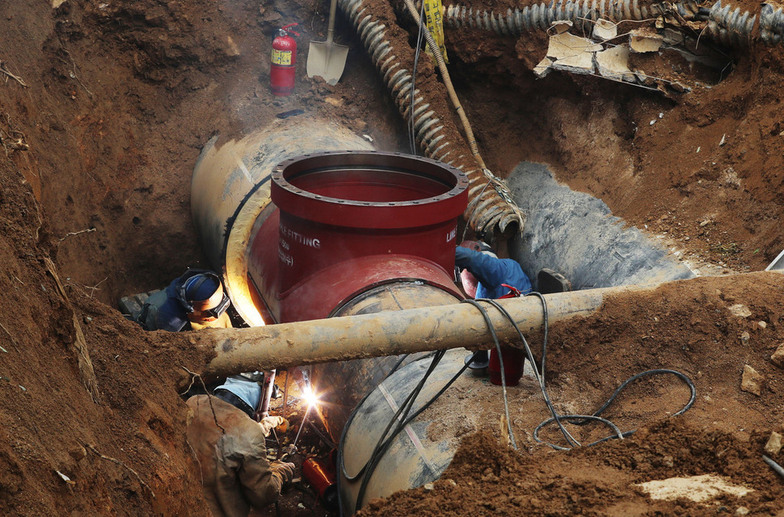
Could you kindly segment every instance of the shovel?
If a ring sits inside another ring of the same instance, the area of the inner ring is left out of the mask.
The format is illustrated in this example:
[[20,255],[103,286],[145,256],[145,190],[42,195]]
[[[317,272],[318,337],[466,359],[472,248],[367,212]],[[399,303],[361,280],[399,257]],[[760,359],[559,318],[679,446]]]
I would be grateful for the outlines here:
[[331,0],[327,36],[327,40],[323,42],[319,42],[311,41],[309,48],[307,64],[307,75],[310,77],[320,76],[330,85],[335,85],[338,81],[343,73],[348,51],[348,46],[333,43],[334,28],[337,5],[337,0]]

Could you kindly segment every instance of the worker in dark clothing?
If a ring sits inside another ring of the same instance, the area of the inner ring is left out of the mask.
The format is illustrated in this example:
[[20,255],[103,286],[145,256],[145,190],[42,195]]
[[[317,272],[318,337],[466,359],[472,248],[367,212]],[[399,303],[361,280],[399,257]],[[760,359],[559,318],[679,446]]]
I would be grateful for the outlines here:
[[519,263],[512,259],[500,259],[492,251],[489,245],[480,241],[464,241],[456,250],[456,265],[461,271],[461,280],[467,294],[474,298],[498,299],[511,292],[509,286],[516,289],[522,294],[526,294],[532,290],[531,282],[522,269]]
[[252,507],[261,510],[278,499],[282,485],[292,480],[295,464],[281,461],[268,462],[265,441],[272,429],[286,422],[282,417],[274,416],[264,418],[258,423],[253,417],[261,397],[261,388],[258,383],[232,376],[225,383],[214,390],[214,396],[196,395],[187,400],[187,404],[191,411],[187,429],[188,441],[195,453],[200,467],[205,496],[214,517],[246,517]]
[[147,330],[164,330],[176,332],[186,330],[196,330],[204,328],[231,328],[232,324],[227,312],[230,301],[223,288],[220,278],[214,272],[203,270],[189,269],[186,273],[172,281],[166,288],[151,295],[143,307],[138,321]]

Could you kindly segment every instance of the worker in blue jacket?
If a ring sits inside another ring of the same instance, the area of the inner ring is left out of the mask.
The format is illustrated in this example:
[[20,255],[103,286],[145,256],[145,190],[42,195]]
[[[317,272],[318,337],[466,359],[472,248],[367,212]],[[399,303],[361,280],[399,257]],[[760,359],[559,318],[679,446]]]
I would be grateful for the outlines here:
[[524,294],[529,293],[532,289],[531,282],[522,269],[519,263],[512,259],[501,259],[496,256],[488,244],[480,241],[465,241],[456,248],[456,265],[461,271],[461,280],[466,293],[474,298],[498,299],[510,293],[509,285]]
[[[456,249],[456,265],[460,271],[461,282],[467,295],[474,298],[498,299],[512,293],[517,296],[524,295],[532,291],[531,282],[522,269],[519,263],[512,259],[499,259],[488,244],[481,241],[464,241]],[[469,355],[466,360],[472,370],[481,372],[489,368],[490,381],[500,385],[500,365],[495,351],[491,354],[486,351],[479,351]],[[507,385],[516,385],[522,375],[524,358],[521,350],[507,350],[503,351]]]

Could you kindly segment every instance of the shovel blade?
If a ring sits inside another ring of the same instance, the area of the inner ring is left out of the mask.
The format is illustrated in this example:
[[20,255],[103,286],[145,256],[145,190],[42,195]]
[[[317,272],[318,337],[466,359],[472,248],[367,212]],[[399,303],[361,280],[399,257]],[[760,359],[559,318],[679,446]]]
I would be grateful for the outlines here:
[[342,75],[345,65],[349,48],[348,46],[327,42],[310,42],[307,64],[307,75],[310,77],[322,77],[329,85],[335,85]]

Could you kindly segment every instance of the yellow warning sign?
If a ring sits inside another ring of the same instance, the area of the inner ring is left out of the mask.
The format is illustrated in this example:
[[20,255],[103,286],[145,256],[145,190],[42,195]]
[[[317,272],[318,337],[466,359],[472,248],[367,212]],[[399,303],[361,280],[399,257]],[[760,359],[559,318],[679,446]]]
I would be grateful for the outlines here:
[[[444,42],[443,20],[442,11],[442,4],[441,0],[424,0],[424,9],[426,25],[432,36],[439,48],[445,62],[449,63]],[[432,55],[429,46],[426,49],[426,53]]]

